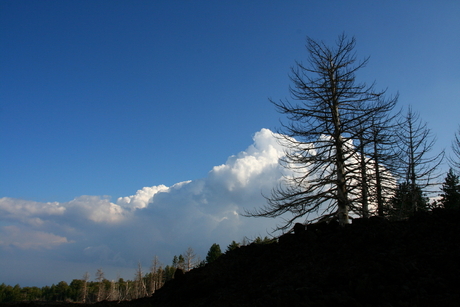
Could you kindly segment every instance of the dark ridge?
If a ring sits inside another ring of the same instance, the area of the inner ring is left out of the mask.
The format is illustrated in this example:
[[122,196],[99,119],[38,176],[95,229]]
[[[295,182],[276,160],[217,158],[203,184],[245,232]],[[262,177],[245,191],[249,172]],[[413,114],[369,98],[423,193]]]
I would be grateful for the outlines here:
[[[184,274],[179,274],[151,297],[125,302],[102,302],[92,305],[99,306],[303,306],[380,306],[384,307],[399,306],[460,306],[460,219],[460,212],[439,209],[432,212],[422,212],[405,221],[392,222],[376,217],[367,220],[355,219],[352,224],[342,228],[335,224],[316,225],[305,228],[297,227],[295,233],[282,236],[277,243],[244,246],[223,255],[212,263]],[[38,302],[16,303],[14,306],[46,306]],[[49,306],[87,306],[83,304],[53,304]]]

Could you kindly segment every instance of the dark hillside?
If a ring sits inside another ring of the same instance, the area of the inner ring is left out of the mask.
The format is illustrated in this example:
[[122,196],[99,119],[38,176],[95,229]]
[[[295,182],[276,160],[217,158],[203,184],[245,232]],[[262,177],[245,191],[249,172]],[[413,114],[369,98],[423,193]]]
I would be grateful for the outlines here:
[[[151,297],[129,302],[114,303],[102,302],[95,306],[316,306],[460,306],[460,211],[436,210],[428,213],[421,213],[404,222],[390,222],[375,217],[367,221],[358,220],[344,228],[331,225],[315,230],[300,231],[296,234],[286,235],[280,238],[279,243],[265,244],[252,244],[227,253],[205,267],[194,270],[171,281]],[[30,307],[36,304],[17,304]]]

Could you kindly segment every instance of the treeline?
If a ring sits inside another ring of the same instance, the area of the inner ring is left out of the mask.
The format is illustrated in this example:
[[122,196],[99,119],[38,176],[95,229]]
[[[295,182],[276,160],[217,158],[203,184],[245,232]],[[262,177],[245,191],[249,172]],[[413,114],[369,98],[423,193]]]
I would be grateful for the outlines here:
[[[173,257],[172,264],[163,266],[156,255],[153,260],[149,272],[144,272],[140,262],[138,265],[133,280],[124,280],[122,277],[117,280],[107,280],[102,269],[98,269],[95,275],[95,281],[90,281],[90,274],[86,272],[81,279],[74,279],[69,283],[62,281],[55,285],[41,287],[25,287],[0,284],[0,303],[27,301],[53,301],[68,302],[93,303],[106,300],[111,301],[115,301],[130,300],[145,297],[151,295],[168,281],[174,278],[177,271],[184,272],[203,266],[214,261],[223,254],[219,244],[214,244],[210,247],[205,260],[200,260],[190,246],[185,253]],[[259,243],[261,244],[273,242],[273,240],[267,237],[263,238],[258,237],[252,241],[245,238],[241,244],[234,241],[227,247],[226,252],[251,243]]]
[[[453,209],[460,209],[460,191],[459,176],[450,168],[440,189],[439,198],[431,201],[425,192],[418,187],[415,190],[415,198],[418,204],[418,211],[429,211],[436,208]],[[409,217],[415,213],[413,209],[414,196],[414,192],[408,183],[403,182],[399,184],[393,196],[388,204],[384,206],[385,217],[390,220],[402,220]]]

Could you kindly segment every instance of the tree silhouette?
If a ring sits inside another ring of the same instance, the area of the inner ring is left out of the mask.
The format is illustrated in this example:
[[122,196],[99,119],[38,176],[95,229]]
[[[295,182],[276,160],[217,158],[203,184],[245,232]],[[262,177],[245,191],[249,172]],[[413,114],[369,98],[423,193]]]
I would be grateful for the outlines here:
[[341,225],[349,223],[349,212],[351,204],[351,193],[358,193],[359,185],[356,178],[359,168],[357,161],[357,151],[353,143],[358,138],[360,127],[369,127],[374,119],[391,110],[397,98],[386,101],[383,98],[385,91],[374,91],[374,84],[356,83],[355,73],[366,65],[368,59],[358,62],[354,53],[355,39],[349,39],[344,35],[340,35],[334,48],[307,37],[307,50],[309,54],[308,65],[297,62],[295,67],[291,69],[291,80],[293,85],[290,89],[293,102],[287,100],[278,102],[271,100],[279,112],[287,116],[288,124],[282,124],[279,140],[287,149],[281,161],[282,165],[293,172],[293,175],[285,178],[284,182],[273,190],[271,196],[267,197],[268,204],[262,208],[245,212],[245,216],[262,217],[277,217],[289,212],[293,217],[285,219],[285,225],[279,225],[277,230],[288,230],[299,217],[308,220],[311,213],[318,213],[323,216],[338,219]]
[[222,253],[219,244],[213,243],[208,252],[206,257],[206,261],[207,263],[211,263],[213,262],[222,255]]
[[423,204],[419,203],[418,189],[424,190],[428,187],[435,184],[434,180],[438,178],[440,174],[436,174],[436,170],[442,161],[444,156],[444,150],[435,156],[428,156],[434,145],[436,139],[431,136],[431,131],[427,128],[427,124],[422,122],[418,114],[413,112],[411,107],[409,107],[407,114],[401,118],[395,132],[398,137],[397,147],[401,172],[401,178],[408,186],[409,192],[412,196],[411,201],[412,207],[412,211],[418,211]]
[[452,149],[454,156],[449,158],[449,161],[452,168],[455,169],[460,175],[460,126],[459,124],[458,130],[455,135],[454,141],[452,143]]
[[460,191],[459,176],[454,173],[452,167],[447,174],[444,182],[441,188],[442,193],[438,196],[442,196],[440,201],[446,209],[460,209]]

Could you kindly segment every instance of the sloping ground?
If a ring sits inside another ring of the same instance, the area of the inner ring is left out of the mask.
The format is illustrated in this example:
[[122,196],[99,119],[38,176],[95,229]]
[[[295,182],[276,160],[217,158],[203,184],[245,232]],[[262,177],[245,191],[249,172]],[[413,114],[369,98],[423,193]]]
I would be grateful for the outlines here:
[[156,293],[148,302],[156,306],[337,306],[460,306],[460,223],[460,213],[438,210],[433,213],[419,214],[408,221],[390,223],[375,217],[367,222],[360,220],[342,229],[335,226],[282,237],[279,244],[252,245],[230,252],[204,268],[187,273],[182,279],[175,280]]
[[368,221],[358,220],[344,228],[330,225],[314,230],[301,231],[281,237],[278,243],[259,245],[254,244],[237,249],[222,256],[215,262],[180,276],[168,283],[151,297],[133,301],[117,303],[101,302],[94,306],[302,306],[460,306],[460,211],[435,210],[429,213],[421,213],[404,222],[390,222],[375,217]]

